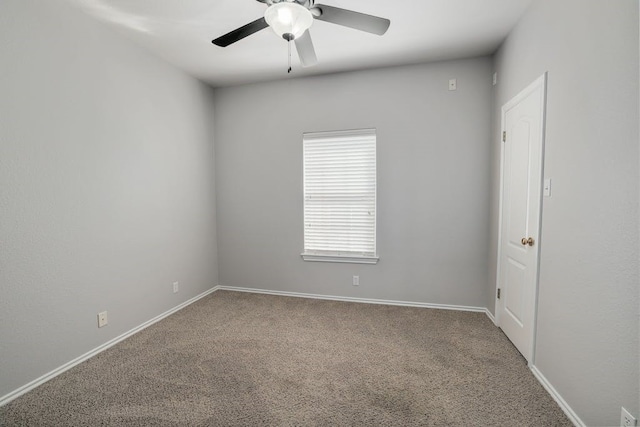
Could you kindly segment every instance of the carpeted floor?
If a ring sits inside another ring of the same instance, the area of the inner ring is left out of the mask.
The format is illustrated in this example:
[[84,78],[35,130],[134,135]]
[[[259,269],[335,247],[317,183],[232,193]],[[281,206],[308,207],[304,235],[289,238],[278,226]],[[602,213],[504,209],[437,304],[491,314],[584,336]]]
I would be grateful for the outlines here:
[[330,425],[379,426],[572,426],[569,420],[528,370],[525,360],[484,314],[453,311],[351,303],[217,291],[0,408],[0,426],[86,426],[109,425],[153,426],[325,426]]

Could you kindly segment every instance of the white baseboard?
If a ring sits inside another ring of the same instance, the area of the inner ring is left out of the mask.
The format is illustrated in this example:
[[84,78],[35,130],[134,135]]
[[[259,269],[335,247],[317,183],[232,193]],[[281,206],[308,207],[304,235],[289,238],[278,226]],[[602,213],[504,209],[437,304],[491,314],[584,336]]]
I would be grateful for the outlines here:
[[574,425],[577,427],[586,427],[586,425],[578,416],[552,385],[546,378],[537,368],[535,365],[530,365],[530,369],[536,378],[556,402]]
[[219,290],[273,295],[304,298],[338,301],[385,305],[401,306],[408,307],[429,308],[462,311],[479,312],[485,313],[487,308],[481,307],[426,303],[391,300],[387,300],[363,298],[335,296],[283,291],[278,291],[250,288],[226,286],[219,286]]
[[489,310],[490,309],[486,308],[484,309],[485,313],[493,323],[493,324],[497,326],[496,320],[494,316]]
[[144,329],[163,319],[187,306],[204,297],[218,290],[220,286],[216,286],[208,290],[159,315],[140,325],[101,345],[78,357],[53,370],[17,389],[1,397],[0,398],[0,406],[5,405],[13,400],[79,364],[122,341],[127,338]]

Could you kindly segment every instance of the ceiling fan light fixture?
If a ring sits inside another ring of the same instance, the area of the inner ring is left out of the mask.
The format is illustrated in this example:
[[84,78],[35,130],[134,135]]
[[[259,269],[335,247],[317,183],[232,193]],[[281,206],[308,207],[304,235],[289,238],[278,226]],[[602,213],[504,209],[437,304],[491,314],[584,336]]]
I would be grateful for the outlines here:
[[264,17],[266,21],[278,36],[284,38],[289,41],[297,38],[301,36],[311,27],[314,18],[311,12],[305,7],[297,3],[291,2],[280,2],[269,6],[266,11]]

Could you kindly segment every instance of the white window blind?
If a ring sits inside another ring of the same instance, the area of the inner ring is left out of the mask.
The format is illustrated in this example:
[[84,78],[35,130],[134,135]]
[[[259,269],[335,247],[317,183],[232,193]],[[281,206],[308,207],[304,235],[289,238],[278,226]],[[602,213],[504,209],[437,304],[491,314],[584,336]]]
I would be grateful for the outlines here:
[[356,262],[373,263],[377,261],[376,252],[376,129],[312,133],[304,133],[303,138],[304,176],[304,248],[303,259],[311,261]]

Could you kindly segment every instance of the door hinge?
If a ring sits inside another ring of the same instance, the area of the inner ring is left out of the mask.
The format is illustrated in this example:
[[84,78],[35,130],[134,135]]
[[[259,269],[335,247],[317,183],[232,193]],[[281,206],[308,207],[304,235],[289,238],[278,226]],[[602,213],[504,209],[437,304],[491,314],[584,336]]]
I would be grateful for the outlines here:
[[502,138],[503,142],[506,142],[506,131],[503,131]]
[[497,290],[497,299],[500,299],[501,295],[501,290],[499,287]]

